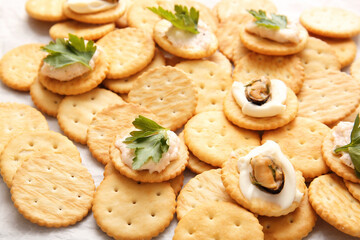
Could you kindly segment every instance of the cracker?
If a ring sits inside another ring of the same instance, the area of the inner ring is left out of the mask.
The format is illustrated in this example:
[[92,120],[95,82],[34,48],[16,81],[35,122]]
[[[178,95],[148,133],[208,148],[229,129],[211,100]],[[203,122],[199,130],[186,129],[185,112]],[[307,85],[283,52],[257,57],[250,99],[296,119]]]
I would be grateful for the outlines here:
[[226,192],[221,179],[221,169],[214,169],[202,173],[196,176],[189,181],[181,191],[177,199],[177,206],[176,211],[178,220],[180,220],[189,212],[196,207],[202,204],[213,201],[230,202],[234,202],[230,196]]
[[323,175],[313,180],[309,187],[309,200],[313,208],[320,217],[340,231],[355,237],[360,237],[360,231],[358,227],[358,223],[360,220],[360,204],[347,190],[341,178],[340,178],[334,174],[326,174],[328,175]]
[[129,28],[124,29],[118,29],[108,34],[98,41],[97,44],[103,48],[106,52],[111,60],[110,63],[110,68],[106,78],[117,79],[127,77],[132,75],[138,72],[147,66],[151,61],[155,53],[155,45],[150,35],[141,29]]
[[300,53],[296,55],[300,58],[302,63],[304,67],[304,72],[306,76],[308,76],[315,72],[319,71],[332,70],[340,70],[341,66],[339,59],[337,58],[333,49],[325,42],[319,39],[313,37],[309,37],[308,41],[304,50],[300,52]]
[[127,14],[128,11],[132,5],[135,1],[136,0],[122,0],[126,2],[126,9],[123,15],[115,21],[115,23],[116,27],[120,28],[124,28],[128,27]]
[[13,49],[8,52],[1,58],[0,63],[0,78],[5,85],[16,90],[23,91],[29,91],[31,85],[37,77],[40,67],[42,60],[46,54],[42,52],[40,48],[44,44],[37,44],[28,44],[17,47]]
[[280,240],[293,240],[297,239],[299,240],[304,238],[311,232],[315,225],[317,217],[308,200],[308,195],[306,190],[306,195],[302,200],[299,206],[295,211],[284,216],[278,217],[271,217],[259,216],[258,218],[261,225],[263,226],[264,238],[269,240],[273,239]]
[[186,145],[187,145],[192,153],[202,161],[216,167],[222,167],[222,164],[228,160],[232,151],[245,146],[250,147],[260,146],[260,138],[257,132],[252,131],[239,128],[229,122],[221,111],[210,111],[198,114],[189,120],[184,129],[184,137]]
[[61,21],[67,19],[67,18],[64,13],[62,7],[66,0],[28,0],[25,5],[25,9],[29,16],[35,19],[43,21],[47,21],[54,22]]
[[89,91],[97,87],[105,78],[109,70],[109,63],[110,59],[105,50],[99,50],[101,51],[95,62],[95,67],[91,71],[73,79],[69,81],[59,81],[55,79],[46,76],[40,73],[38,74],[38,78],[41,84],[45,87],[52,92],[62,95],[76,95],[84,93]]
[[301,117],[298,117],[287,125],[278,129],[270,131],[265,131],[262,137],[262,144],[269,140],[273,140],[279,145],[283,152],[288,158],[296,170],[301,171],[304,178],[307,179],[311,179],[321,175],[327,173],[329,170],[322,157],[321,151],[321,147],[324,137],[330,132],[330,128],[323,124],[315,120]]
[[355,36],[360,33],[360,18],[357,14],[347,10],[341,8],[333,7],[314,7],[303,11],[300,17],[300,22],[308,31],[317,35],[328,37],[339,38],[347,38]]
[[212,55],[202,60],[207,60],[215,63],[219,65],[224,70],[231,75],[232,74],[232,70],[233,68],[231,63],[228,58],[219,51],[217,51]]
[[16,208],[28,220],[41,226],[52,227],[63,227],[72,225],[81,220],[86,216],[91,208],[93,197],[95,190],[95,185],[91,175],[86,168],[77,161],[75,161],[67,156],[59,154],[50,154],[45,155],[40,154],[23,163],[14,176],[11,191],[12,199]]
[[108,90],[97,88],[89,92],[80,95],[72,96],[66,96],[60,104],[57,116],[58,122],[60,127],[65,134],[71,139],[82,144],[86,144],[87,137],[87,130],[94,116],[103,109],[113,104],[121,104],[125,102],[116,94]]
[[73,19],[79,22],[81,22],[93,24],[104,24],[114,22],[124,14],[126,9],[126,3],[123,1],[119,1],[119,2],[116,7],[110,9],[95,13],[81,14],[75,12],[70,9],[67,2],[64,2],[63,7],[63,11],[66,16],[71,19]]
[[2,152],[5,146],[10,139],[20,133],[28,131],[43,130],[48,130],[48,125],[46,120],[44,116],[38,111],[36,109],[24,104],[16,103],[0,103],[0,153]]
[[44,130],[42,131],[34,131],[24,132],[14,137],[8,142],[3,151],[0,157],[0,164],[1,174],[5,183],[10,189],[12,185],[13,178],[16,172],[20,167],[22,163],[31,158],[40,152],[45,153],[60,155],[64,155],[75,161],[81,162],[80,154],[75,145],[66,137],[56,132]]
[[359,183],[354,183],[350,181],[344,180],[345,185],[348,191],[350,192],[353,197],[359,201],[360,201],[360,187]]
[[41,112],[45,113],[50,116],[55,117],[57,116],[59,105],[63,98],[63,96],[58,94],[53,93],[45,88],[40,82],[39,82],[37,78],[33,83],[30,88],[30,92],[31,98],[34,104]]
[[335,147],[334,144],[333,139],[332,132],[329,132],[325,137],[322,144],[322,155],[325,162],[330,169],[339,176],[346,180],[356,183],[360,183],[360,179],[356,177],[355,170],[349,167],[342,163],[342,162],[337,155],[335,155],[333,151]]
[[298,43],[281,43],[271,40],[260,37],[246,31],[245,28],[246,23],[241,27],[240,34],[240,39],[244,46],[253,51],[261,54],[270,55],[281,56],[294,54],[300,52],[305,48],[308,38],[308,33],[304,27],[299,24],[298,26],[300,30],[300,37],[301,41]]
[[298,116],[312,118],[328,125],[336,122],[350,114],[355,110],[359,103],[360,99],[360,86],[358,81],[345,73],[337,71],[327,71],[315,73],[305,79],[303,86],[298,96],[299,106]]
[[148,110],[138,105],[129,103],[131,104],[124,103],[110,106],[97,113],[91,122],[87,134],[87,144],[91,153],[97,160],[103,164],[107,164],[110,160],[109,152],[110,146],[113,142],[116,135],[121,135],[122,131],[128,131],[129,127],[132,127],[132,121],[140,115],[142,115],[156,121],[156,117]]
[[[300,202],[294,202],[287,208],[283,209],[277,204],[263,200],[264,199],[257,198],[249,200],[243,195],[240,189],[239,182],[239,173],[238,169],[237,164],[239,157],[244,156],[244,150],[240,149],[233,153],[230,157],[228,161],[224,163],[222,170],[222,180],[225,187],[227,193],[238,203],[245,208],[249,209],[252,212],[261,215],[272,217],[276,217],[284,215],[294,211],[300,204]],[[305,183],[300,171],[296,171],[296,187],[301,193],[305,193],[306,189]]]
[[226,239],[249,240],[247,239],[257,240],[264,239],[264,235],[262,231],[262,227],[255,216],[251,213],[233,203],[225,202],[210,202],[199,206],[198,206],[181,219],[175,229],[173,240],[208,239]]
[[94,204],[92,209],[96,221],[99,227],[108,235],[116,239],[128,240],[143,239],[150,239],[156,236],[168,226],[173,218],[175,210],[175,194],[169,183],[138,183],[119,174],[114,174],[105,178],[97,189],[94,198]]
[[232,81],[233,83],[230,73],[225,70],[215,63],[210,61],[198,60],[194,60],[192,61],[185,61],[178,64],[175,67],[180,69],[187,73],[188,75],[195,84],[196,89],[198,98],[195,114],[206,111],[223,111],[223,104],[226,94],[231,87]]
[[197,102],[196,90],[190,78],[182,71],[170,66],[166,66],[162,67],[158,67],[150,70],[143,74],[137,79],[128,95],[129,101],[140,105],[155,113],[159,120],[159,124],[166,128],[174,131],[184,125],[194,114]]
[[269,77],[281,80],[296,94],[298,94],[302,86],[305,77],[304,73],[304,69],[298,56],[267,56],[255,53],[252,52],[243,57],[240,61],[237,62],[233,73],[233,78],[235,81],[239,81],[243,83],[247,83],[255,79],[257,79],[265,75]]
[[224,111],[225,115],[229,121],[238,126],[242,128],[253,130],[270,130],[278,128],[283,126],[287,124],[292,121],[296,117],[298,110],[298,103],[297,98],[293,91],[289,88],[287,88],[287,95],[285,103],[286,107],[284,112],[275,116],[259,118],[246,115],[242,112],[241,108],[234,98],[231,89],[227,94],[224,101]]
[[352,76],[359,81],[360,81],[360,58],[358,58],[358,59],[354,61],[354,62],[351,66],[350,71]]
[[82,37],[87,40],[96,40],[103,37],[104,36],[115,29],[115,25],[114,23],[110,23],[101,25],[97,25],[84,23],[73,21],[67,21],[63,22],[57,23],[52,26],[49,31],[50,36],[54,39],[61,38],[67,38],[69,33],[76,35],[79,37]]
[[119,79],[106,79],[103,83],[105,87],[115,92],[120,93],[128,93],[132,88],[134,83],[140,75],[149,70],[160,66],[164,66],[165,64],[165,60],[161,53],[157,50],[153,59],[151,63],[139,72],[131,76],[125,78]]
[[[345,121],[354,122],[356,117],[360,112],[360,104],[359,104],[356,109],[356,110],[351,113],[351,114],[346,116],[345,118],[341,119],[341,121]],[[332,125],[334,125],[334,126],[338,123],[336,123]]]

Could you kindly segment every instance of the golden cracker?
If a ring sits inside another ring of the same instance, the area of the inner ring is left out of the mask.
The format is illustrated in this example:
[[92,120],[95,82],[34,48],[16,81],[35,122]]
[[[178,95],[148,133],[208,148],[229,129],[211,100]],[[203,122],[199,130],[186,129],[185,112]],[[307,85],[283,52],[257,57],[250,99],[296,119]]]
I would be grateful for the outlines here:
[[106,78],[117,79],[127,77],[132,75],[138,72],[147,66],[151,61],[155,53],[155,45],[150,35],[144,31],[140,29],[130,28],[125,28],[123,29],[118,29],[108,34],[98,41],[97,44],[103,48],[108,55],[111,60],[110,63],[110,68]]
[[257,132],[243,129],[231,124],[226,118],[223,112],[219,111],[210,111],[208,112],[203,112],[196,115],[187,122],[184,129],[184,137],[186,145],[187,145],[192,153],[201,160],[213,166],[220,167],[228,160],[232,151],[245,146],[251,147],[260,146],[260,138]]
[[216,51],[214,54],[202,60],[207,60],[213,62],[217,64],[226,71],[226,73],[232,74],[232,69],[233,67],[231,63],[228,58],[219,51]]
[[309,187],[309,200],[313,208],[320,217],[340,231],[355,237],[360,237],[360,232],[358,227],[358,223],[360,220],[360,204],[347,190],[341,178],[333,174],[326,174],[328,175],[323,175],[313,180]]
[[128,27],[127,14],[128,11],[132,5],[135,1],[136,0],[122,0],[126,2],[126,9],[123,15],[115,21],[115,23],[116,27],[120,28],[124,28]]
[[25,5],[25,9],[29,16],[35,19],[43,21],[47,21],[54,22],[61,21],[67,19],[67,18],[64,14],[62,7],[66,0],[27,0],[26,4]]
[[325,124],[329,125],[336,122],[352,113],[358,105],[360,100],[360,84],[356,79],[345,73],[337,71],[321,71],[308,76],[305,80],[302,89],[298,95],[299,105],[298,116],[312,118]]
[[178,64],[175,67],[180,69],[187,73],[188,75],[195,84],[198,99],[195,114],[206,111],[222,111],[223,109],[224,98],[231,87],[232,81],[231,75],[224,69],[214,62],[201,60],[195,60],[191,61],[185,61]]
[[38,78],[41,84],[46,88],[52,92],[62,95],[76,95],[84,93],[89,91],[97,87],[105,78],[109,70],[109,64],[110,58],[106,55],[106,51],[100,50],[101,51],[95,62],[95,67],[91,71],[73,79],[69,81],[59,81],[55,79],[46,76],[40,73],[38,74]]
[[353,197],[359,201],[360,201],[360,187],[359,183],[354,183],[350,181],[344,180],[345,185],[348,191],[350,192]]
[[45,45],[41,44],[27,44],[15,48],[6,53],[0,60],[0,78],[5,85],[16,90],[23,91],[29,91],[31,85],[37,77],[42,61],[46,54],[42,52],[40,48]]
[[137,79],[128,95],[129,101],[140,105],[155,113],[159,120],[159,124],[173,131],[183,126],[193,115],[195,111],[197,102],[197,95],[196,90],[190,78],[182,71],[170,66],[164,66],[152,69],[144,73]]
[[87,137],[87,131],[90,124],[94,116],[103,109],[113,104],[121,104],[125,102],[116,94],[108,90],[103,89],[99,88],[95,88],[89,92],[83,94],[72,96],[66,96],[60,104],[58,111],[57,117],[59,125],[63,132],[71,139],[82,144],[86,144]]
[[98,187],[94,197],[94,204],[92,210],[96,221],[99,227],[108,235],[116,239],[128,240],[141,239],[150,239],[165,230],[172,220],[176,205],[174,192],[169,183],[138,183],[119,174],[112,174],[104,179]]
[[28,220],[41,226],[50,227],[63,227],[72,225],[81,220],[87,215],[92,205],[93,196],[95,191],[95,185],[91,175],[85,167],[78,162],[64,155],[56,154],[51,154],[43,155],[38,151],[39,156],[34,156],[23,163],[14,176],[11,191],[12,199],[16,208]]
[[40,152],[58,155],[64,155],[75,161],[81,162],[80,154],[75,145],[66,137],[56,132],[44,130],[42,131],[34,131],[24,132],[14,137],[8,142],[0,156],[0,164],[1,174],[5,183],[11,189],[13,178],[17,170],[21,167],[22,163],[35,156]]
[[176,211],[178,220],[180,220],[189,212],[193,209],[202,204],[213,201],[232,202],[234,203],[233,199],[226,192],[221,179],[221,169],[214,169],[212,170],[206,171],[196,176],[189,181],[184,187],[181,191],[177,199],[177,206]]
[[180,220],[175,229],[173,240],[207,239],[226,239],[249,240],[247,239],[257,240],[264,239],[264,235],[262,231],[262,227],[259,223],[258,219],[251,213],[236,204],[227,202],[210,202],[198,206],[192,210]]

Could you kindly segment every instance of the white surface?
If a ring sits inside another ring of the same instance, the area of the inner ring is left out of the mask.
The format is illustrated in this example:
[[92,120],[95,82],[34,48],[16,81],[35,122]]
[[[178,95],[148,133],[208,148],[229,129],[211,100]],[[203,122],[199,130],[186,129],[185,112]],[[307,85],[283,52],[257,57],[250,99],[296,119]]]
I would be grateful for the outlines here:
[[[50,229],[38,226],[30,222],[20,215],[12,203],[9,190],[4,182],[0,179],[0,239],[9,239],[13,240],[22,239],[31,240],[60,239],[64,240],[71,239],[111,239],[98,228],[91,213],[82,221],[73,226],[59,229]],[[52,24],[37,21],[29,18],[24,9],[25,0],[0,0],[0,57],[5,53],[15,47],[23,44],[40,42],[47,43],[51,40],[47,33]],[[296,19],[303,10],[311,6],[330,5],[343,7],[356,12],[360,15],[360,1],[356,0],[339,1],[329,0],[274,0],[278,8],[279,12],[289,15]],[[340,232],[320,219],[319,219],[315,228],[306,239],[317,240],[354,239]],[[97,186],[103,178],[103,166],[94,159],[89,152],[86,146],[76,144],[79,150],[84,164],[90,171]],[[9,89],[0,82],[0,102],[6,102],[13,101],[34,106],[28,93],[22,93]],[[159,236],[154,239],[161,240],[171,240],[177,220],[173,220],[172,224]],[[47,117],[50,129],[61,132],[56,119]],[[205,4],[211,7],[219,0],[200,0]],[[194,175],[190,172],[186,172],[186,180],[190,179]],[[360,43],[357,37],[356,40],[359,47]]]

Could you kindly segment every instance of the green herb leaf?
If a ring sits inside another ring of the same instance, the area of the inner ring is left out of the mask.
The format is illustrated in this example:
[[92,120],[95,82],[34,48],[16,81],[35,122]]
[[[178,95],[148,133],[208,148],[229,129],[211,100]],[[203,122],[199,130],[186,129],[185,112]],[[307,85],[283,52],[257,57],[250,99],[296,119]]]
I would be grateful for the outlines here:
[[281,29],[286,28],[287,24],[287,17],[283,15],[277,15],[272,13],[271,16],[271,18],[267,17],[266,12],[262,10],[259,10],[258,12],[254,10],[248,10],[249,13],[256,19],[255,23],[259,26],[261,26],[272,29]]
[[166,10],[159,6],[158,8],[153,7],[149,7],[147,8],[162,18],[167,20],[171,22],[173,26],[177,28],[194,34],[198,34],[199,32],[197,28],[198,23],[199,19],[199,11],[192,7],[190,8],[190,12],[186,6],[179,5],[175,5],[174,10],[175,10],[175,14],[167,10]]
[[56,68],[59,68],[67,66],[78,62],[91,69],[89,63],[97,48],[94,44],[94,42],[90,40],[85,45],[85,40],[74,35],[69,33],[69,40],[62,39],[58,39],[57,38],[55,42],[51,42],[47,45],[41,48],[44,51],[49,53],[43,61]]
[[123,142],[127,144],[127,147],[131,149],[135,149],[135,157],[133,158],[132,169],[136,170],[143,166],[147,161],[151,160],[156,163],[159,162],[163,154],[167,152],[169,148],[167,132],[167,129],[159,125],[155,122],[141,115],[132,122],[132,124],[141,131],[133,131],[130,133],[131,137],[126,138]]

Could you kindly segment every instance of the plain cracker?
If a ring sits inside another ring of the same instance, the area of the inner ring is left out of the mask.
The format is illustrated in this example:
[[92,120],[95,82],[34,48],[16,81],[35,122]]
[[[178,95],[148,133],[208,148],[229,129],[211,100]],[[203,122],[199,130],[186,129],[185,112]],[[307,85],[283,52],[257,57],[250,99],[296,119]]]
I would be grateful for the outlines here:
[[25,5],[25,9],[29,16],[35,19],[43,21],[47,21],[54,22],[61,21],[67,19],[67,18],[64,13],[62,7],[66,0],[28,0]]

